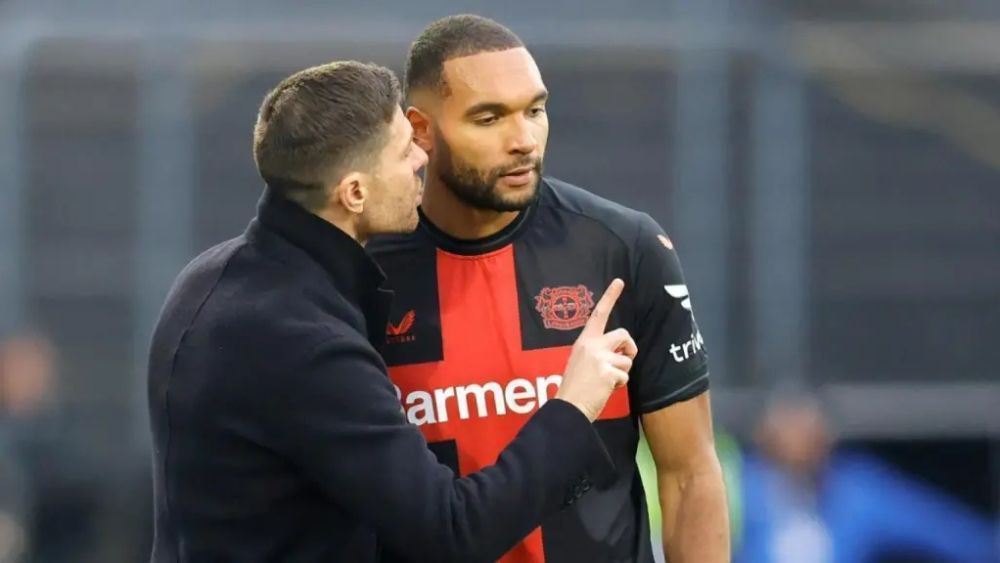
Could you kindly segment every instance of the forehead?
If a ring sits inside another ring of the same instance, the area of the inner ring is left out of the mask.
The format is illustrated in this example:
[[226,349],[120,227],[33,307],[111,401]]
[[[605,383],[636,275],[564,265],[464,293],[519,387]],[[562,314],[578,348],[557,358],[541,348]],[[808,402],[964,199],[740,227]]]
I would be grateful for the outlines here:
[[501,51],[477,53],[473,55],[451,59],[443,64],[443,76],[451,93],[448,97],[462,104],[473,104],[485,101],[500,101],[524,97],[533,98],[544,86],[540,72],[533,58],[525,48],[518,48]]

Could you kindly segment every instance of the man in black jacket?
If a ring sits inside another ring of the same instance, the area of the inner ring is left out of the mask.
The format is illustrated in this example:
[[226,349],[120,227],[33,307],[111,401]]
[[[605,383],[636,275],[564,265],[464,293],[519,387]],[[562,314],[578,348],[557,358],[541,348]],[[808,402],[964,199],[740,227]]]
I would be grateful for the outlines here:
[[[385,276],[362,248],[369,235],[413,230],[422,188],[418,174],[428,157],[412,140],[412,129],[399,108],[399,84],[387,68],[342,61],[308,69],[286,79],[263,100],[254,134],[255,161],[266,186],[256,217],[243,235],[206,251],[182,271],[169,294],[153,338],[149,371],[149,400],[155,451],[156,533],[153,562],[304,561],[375,561],[384,550],[395,558],[431,561],[493,561],[542,521],[610,477],[614,467],[592,425],[613,390],[625,384],[637,348],[624,329],[603,333],[609,313],[624,284],[616,279],[595,308],[568,361],[559,393],[535,414],[493,466],[459,479],[435,458],[418,429],[407,422],[378,350],[386,329],[390,293],[380,288]],[[449,402],[470,401],[471,389],[455,388],[428,397],[427,407],[447,414]]]

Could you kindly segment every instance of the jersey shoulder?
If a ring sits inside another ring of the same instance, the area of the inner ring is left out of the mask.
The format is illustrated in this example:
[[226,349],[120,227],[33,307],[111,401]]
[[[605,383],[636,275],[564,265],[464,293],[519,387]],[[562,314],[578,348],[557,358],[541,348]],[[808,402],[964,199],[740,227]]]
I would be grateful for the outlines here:
[[658,232],[660,229],[656,222],[646,213],[636,210],[594,194],[582,188],[555,178],[545,177],[543,181],[546,186],[539,199],[539,208],[554,213],[571,215],[597,224],[630,247],[639,237],[642,232],[654,231]]

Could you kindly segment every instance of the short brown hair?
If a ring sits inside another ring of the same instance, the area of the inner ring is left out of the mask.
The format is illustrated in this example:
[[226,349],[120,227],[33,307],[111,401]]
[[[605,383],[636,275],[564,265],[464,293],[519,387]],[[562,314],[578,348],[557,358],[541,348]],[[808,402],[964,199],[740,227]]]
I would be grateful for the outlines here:
[[330,180],[348,172],[348,167],[368,165],[387,140],[389,128],[400,102],[400,85],[392,71],[384,67],[352,61],[337,61],[299,71],[285,79],[267,94],[260,108],[254,131],[253,150],[258,172],[268,186],[311,210],[321,208],[326,200],[325,187]]
[[525,46],[520,38],[508,28],[491,19],[475,15],[465,14],[450,16],[434,21],[424,29],[411,45],[406,63],[405,78],[407,95],[420,88],[435,88],[446,96],[449,91],[443,76],[443,65],[447,60],[481,53],[507,50]]

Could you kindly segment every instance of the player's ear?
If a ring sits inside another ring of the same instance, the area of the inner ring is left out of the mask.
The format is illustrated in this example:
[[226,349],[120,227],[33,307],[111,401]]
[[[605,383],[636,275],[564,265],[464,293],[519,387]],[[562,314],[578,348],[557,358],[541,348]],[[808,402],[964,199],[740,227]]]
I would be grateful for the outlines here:
[[363,173],[359,172],[351,172],[344,176],[334,189],[334,196],[337,202],[348,212],[354,214],[359,214],[363,213],[368,194],[367,179]]
[[433,145],[431,137],[430,117],[423,111],[411,105],[406,111],[406,116],[413,128],[413,134],[415,143],[426,152],[429,153]]

